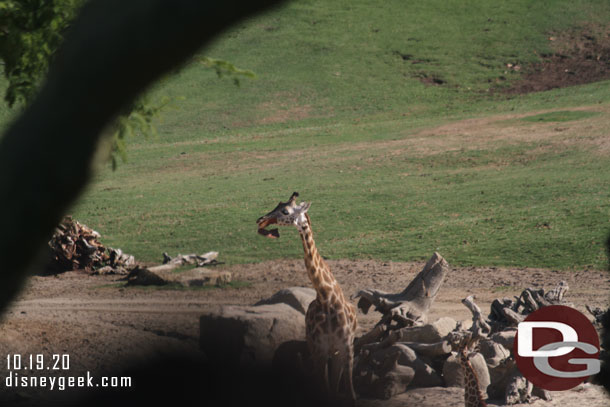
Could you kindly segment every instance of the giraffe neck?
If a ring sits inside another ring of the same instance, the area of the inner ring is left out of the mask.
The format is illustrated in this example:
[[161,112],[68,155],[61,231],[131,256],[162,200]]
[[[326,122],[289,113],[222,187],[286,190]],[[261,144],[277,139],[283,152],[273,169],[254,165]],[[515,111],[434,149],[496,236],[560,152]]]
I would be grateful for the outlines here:
[[465,398],[465,407],[487,407],[484,397],[479,387],[479,381],[475,371],[468,358],[466,351],[463,348],[460,352],[460,361],[464,374]]
[[332,291],[338,290],[339,287],[329,268],[320,255],[316,247],[311,228],[311,224],[309,216],[305,214],[306,221],[299,224],[298,227],[303,244],[305,265],[310,279],[317,293],[318,300],[327,301]]

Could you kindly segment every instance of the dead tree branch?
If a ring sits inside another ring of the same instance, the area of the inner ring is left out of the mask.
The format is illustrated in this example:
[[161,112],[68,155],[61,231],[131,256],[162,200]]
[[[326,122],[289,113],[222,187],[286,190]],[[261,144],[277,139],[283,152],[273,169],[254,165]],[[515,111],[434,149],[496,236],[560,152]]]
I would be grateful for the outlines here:
[[378,324],[388,326],[393,322],[397,322],[393,329],[425,323],[426,315],[442,284],[449,267],[446,261],[438,253],[434,253],[423,269],[401,293],[391,294],[375,289],[365,289],[358,292],[355,297],[360,297],[358,307],[366,314],[371,306],[375,306],[375,310],[383,314]]

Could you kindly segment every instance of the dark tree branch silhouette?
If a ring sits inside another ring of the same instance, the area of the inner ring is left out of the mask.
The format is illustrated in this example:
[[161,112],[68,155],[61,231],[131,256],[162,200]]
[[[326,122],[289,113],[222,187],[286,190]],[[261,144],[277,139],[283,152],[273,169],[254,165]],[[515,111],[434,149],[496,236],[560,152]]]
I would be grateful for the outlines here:
[[35,267],[46,242],[64,213],[83,189],[90,176],[92,160],[103,128],[136,98],[139,93],[164,74],[177,67],[208,41],[235,22],[280,4],[282,0],[208,2],[197,0],[93,0],[88,2],[67,34],[63,45],[50,68],[46,81],[36,99],[10,126],[0,141],[0,311],[4,310],[9,301],[15,296],[31,269]]

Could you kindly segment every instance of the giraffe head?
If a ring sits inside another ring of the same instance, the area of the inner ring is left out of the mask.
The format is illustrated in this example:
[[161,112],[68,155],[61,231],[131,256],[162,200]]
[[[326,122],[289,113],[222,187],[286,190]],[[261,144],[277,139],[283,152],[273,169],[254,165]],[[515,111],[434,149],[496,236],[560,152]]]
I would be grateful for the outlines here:
[[467,354],[471,351],[478,342],[471,331],[462,332],[458,332],[454,331],[448,335],[448,340],[451,346],[452,350],[457,352],[459,355],[463,352]]
[[258,229],[258,233],[267,237],[274,238],[280,237],[277,229],[269,230],[264,229],[269,225],[274,224],[282,226],[295,226],[297,227],[304,222],[306,222],[306,213],[310,207],[310,203],[304,201],[297,205],[296,198],[300,195],[296,192],[294,192],[287,202],[281,202],[271,211],[257,220]]

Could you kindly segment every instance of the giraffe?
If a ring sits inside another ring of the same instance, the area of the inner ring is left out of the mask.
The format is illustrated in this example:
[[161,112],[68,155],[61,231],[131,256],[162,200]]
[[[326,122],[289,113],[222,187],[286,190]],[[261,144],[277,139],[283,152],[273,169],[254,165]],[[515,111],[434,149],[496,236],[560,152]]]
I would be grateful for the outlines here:
[[[278,229],[270,230],[264,228],[271,224],[277,224],[281,226],[293,226],[298,229],[303,244],[305,264],[308,276],[316,292],[316,299],[311,302],[306,313],[306,336],[308,347],[312,356],[315,374],[330,397],[347,399],[352,406],[355,402],[356,397],[352,381],[354,344],[354,337],[357,326],[355,307],[346,300],[341,288],[331,272],[329,267],[318,252],[313,237],[310,218],[307,212],[311,204],[305,201],[297,205],[296,198],[300,195],[295,191],[287,202],[281,202],[271,211],[257,220],[259,234],[277,239],[279,235]],[[348,394],[341,394],[340,387],[342,380]]]
[[467,349],[474,345],[477,340],[473,338],[471,332],[462,338],[457,345],[458,361],[462,369],[464,377],[465,397],[465,407],[486,407],[487,405],[484,400],[484,396],[479,386],[479,381],[475,371],[469,360],[470,353]]

